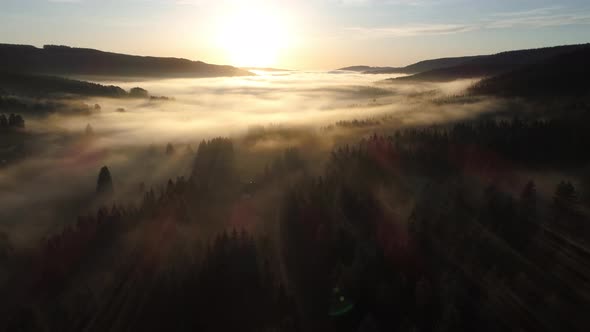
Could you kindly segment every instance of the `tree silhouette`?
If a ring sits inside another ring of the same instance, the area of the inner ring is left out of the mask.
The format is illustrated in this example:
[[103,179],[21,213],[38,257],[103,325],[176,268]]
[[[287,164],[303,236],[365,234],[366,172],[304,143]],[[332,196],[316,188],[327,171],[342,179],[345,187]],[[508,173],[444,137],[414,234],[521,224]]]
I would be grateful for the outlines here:
[[16,129],[16,130],[25,128],[25,121],[23,117],[19,114],[10,113],[8,117],[4,114],[0,114],[0,129],[8,129],[12,130]]
[[4,128],[8,127],[9,124],[8,119],[5,115],[6,114],[0,114],[0,128]]
[[175,154],[176,150],[174,146],[170,143],[168,143],[166,147],[166,155],[171,156]]
[[113,184],[112,181],[111,174],[109,170],[105,165],[104,167],[102,167],[99,173],[97,183],[97,194],[104,195],[112,195],[114,192]]
[[518,248],[524,248],[535,235],[539,227],[538,212],[538,202],[536,186],[533,181],[529,181],[525,186],[520,196],[518,203],[518,215],[519,219],[515,227],[515,236],[518,240]]
[[555,207],[559,212],[568,213],[576,213],[578,206],[578,195],[575,188],[572,183],[566,181],[562,181],[557,185],[554,196],[553,201]]
[[85,129],[85,134],[87,137],[91,137],[94,136],[94,132],[93,127],[89,124],[88,123]]
[[148,91],[142,88],[138,87],[135,87],[131,89],[129,93],[129,96],[133,98],[148,98],[149,96]]

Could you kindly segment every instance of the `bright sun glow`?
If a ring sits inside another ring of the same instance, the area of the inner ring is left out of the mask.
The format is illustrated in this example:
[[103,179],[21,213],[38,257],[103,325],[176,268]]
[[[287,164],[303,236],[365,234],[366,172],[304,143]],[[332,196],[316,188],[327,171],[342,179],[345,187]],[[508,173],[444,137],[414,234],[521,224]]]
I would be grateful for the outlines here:
[[288,43],[288,39],[285,22],[280,16],[278,12],[268,11],[257,8],[244,8],[237,11],[220,22],[218,41],[232,65],[244,67],[266,67],[275,65],[281,52]]

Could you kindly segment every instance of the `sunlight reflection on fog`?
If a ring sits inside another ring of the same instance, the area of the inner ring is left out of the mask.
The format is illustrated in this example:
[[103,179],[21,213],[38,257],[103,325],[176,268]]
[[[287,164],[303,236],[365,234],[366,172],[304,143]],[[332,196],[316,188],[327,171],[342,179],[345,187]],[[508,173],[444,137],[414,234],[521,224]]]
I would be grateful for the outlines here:
[[[88,115],[71,115],[55,114],[46,118],[27,118],[27,129],[33,137],[32,152],[28,157],[3,169],[0,179],[0,231],[19,227],[15,243],[27,241],[29,237],[38,237],[71,221],[78,215],[95,210],[90,203],[95,189],[97,171],[104,165],[108,165],[112,172],[117,193],[123,197],[138,190],[138,184],[146,180],[149,185],[157,185],[177,176],[185,174],[193,157],[187,146],[195,148],[202,139],[220,136],[230,136],[238,139],[253,126],[293,126],[306,129],[283,141],[273,138],[250,147],[244,154],[260,152],[258,148],[278,150],[293,145],[307,146],[307,150],[329,151],[337,138],[357,139],[363,132],[345,131],[329,134],[317,130],[338,121],[388,116],[390,121],[379,129],[383,131],[405,125],[431,124],[474,116],[493,108],[494,101],[485,100],[464,104],[435,104],[432,99],[458,94],[472,82],[466,81],[443,84],[380,84],[376,83],[393,75],[366,75],[347,72],[340,73],[302,72],[267,72],[259,76],[235,78],[180,79],[129,81],[92,81],[120,86],[127,89],[138,86],[147,89],[151,95],[171,97],[171,101],[155,101],[135,99],[92,99],[82,100],[89,105],[100,104],[102,111]],[[167,143],[173,143],[181,152],[171,159],[163,153]],[[84,129],[88,123],[93,127],[96,136],[90,141],[84,138]],[[76,204],[65,209],[63,204]],[[69,215],[63,215],[62,211],[69,211]]]
[[[406,109],[403,104],[406,95],[441,87],[428,85],[378,85],[373,83],[393,76],[391,75],[366,75],[351,73],[330,74],[318,72],[265,72],[265,75],[237,78],[184,79],[152,80],[136,82],[104,81],[99,83],[119,85],[126,89],[139,86],[148,90],[152,95],[172,97],[174,101],[163,102],[155,101],[104,99],[88,100],[88,104],[99,103],[102,107],[102,113],[88,118],[69,118],[59,123],[69,130],[79,130],[90,122],[97,131],[109,132],[113,142],[147,141],[173,141],[184,142],[211,136],[235,135],[253,125],[284,124],[322,126],[340,120],[359,118]],[[114,112],[119,108],[124,108],[126,113]]]

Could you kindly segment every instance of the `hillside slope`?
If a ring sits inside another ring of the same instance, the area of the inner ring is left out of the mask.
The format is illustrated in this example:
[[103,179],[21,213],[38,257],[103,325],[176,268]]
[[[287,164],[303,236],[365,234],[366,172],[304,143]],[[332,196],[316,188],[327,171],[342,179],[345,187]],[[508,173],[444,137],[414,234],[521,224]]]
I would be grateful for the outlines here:
[[579,45],[572,45],[504,52],[492,55],[475,57],[459,65],[425,71],[419,73],[414,75],[398,78],[393,80],[406,81],[436,81],[441,82],[450,81],[458,79],[465,79],[492,76],[508,72],[530,65],[540,65],[557,56],[573,52],[577,50],[589,48],[590,44],[583,44]]
[[461,65],[480,57],[486,57],[484,56],[467,56],[463,57],[454,57],[434,59],[421,61],[405,67],[384,67],[358,66],[352,66],[339,69],[337,70],[354,71],[366,74],[415,74],[428,71],[441,69]]
[[230,66],[211,65],[200,61],[191,61],[186,59],[136,56],[106,52],[92,49],[73,48],[65,46],[45,46],[41,49],[33,46],[20,45],[0,44],[0,70],[41,74],[64,75],[132,76],[139,77],[215,77],[238,76],[248,76],[253,74],[245,70]]
[[573,97],[590,96],[590,46],[569,53],[557,56],[541,64],[529,65],[519,69],[482,80],[468,91],[473,94],[492,95],[513,97],[514,96],[532,98],[548,98],[569,96]]
[[41,97],[45,97],[51,95],[73,95],[103,97],[111,97],[115,98],[128,96],[127,92],[121,88],[116,86],[107,86],[99,84],[51,76],[27,74],[10,72],[0,72],[0,95],[11,95]]

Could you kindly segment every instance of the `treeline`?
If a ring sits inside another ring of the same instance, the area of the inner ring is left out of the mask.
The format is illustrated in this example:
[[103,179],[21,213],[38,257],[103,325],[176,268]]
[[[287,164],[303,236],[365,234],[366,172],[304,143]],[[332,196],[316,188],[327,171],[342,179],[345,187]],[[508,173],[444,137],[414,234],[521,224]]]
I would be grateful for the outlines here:
[[449,126],[408,129],[399,131],[386,139],[394,146],[397,153],[406,155],[409,168],[427,167],[432,170],[432,162],[436,163],[438,170],[443,170],[455,165],[461,164],[465,167],[476,165],[508,168],[513,166],[542,167],[557,167],[561,166],[574,167],[585,164],[590,160],[590,156],[580,147],[590,144],[590,128],[587,121],[589,117],[585,114],[550,118],[539,120],[524,120],[517,117],[507,120],[499,120],[493,119],[459,123]]
[[[26,124],[22,115],[13,113],[7,114],[0,113],[0,169],[9,165],[16,161],[22,159],[30,154],[30,148],[27,138],[31,135],[25,128]],[[1,242],[0,247],[2,247]]]
[[330,131],[339,128],[349,129],[360,128],[375,127],[380,125],[381,121],[374,119],[361,119],[363,120],[356,119],[351,120],[342,120],[335,123],[335,124],[322,127],[322,130]]
[[53,98],[43,99],[33,99],[21,96],[2,96],[0,91],[0,111],[7,112],[14,112],[41,115],[58,112],[63,113],[86,114],[90,114],[94,112],[100,111],[100,106],[96,105],[93,107],[83,102],[77,100]]
[[[4,72],[0,71],[0,90],[4,96],[24,96],[37,98],[42,97],[63,97],[71,95],[99,97],[120,98],[132,98],[156,100],[169,100],[169,98],[163,97],[157,97],[151,98],[147,90],[139,87],[131,88],[128,92],[120,87],[112,85],[105,85],[89,82],[59,77],[33,74],[9,71]],[[8,98],[6,102],[15,102]]]
[[7,116],[4,114],[0,114],[0,130],[15,129],[20,129],[25,128],[25,121],[22,117],[21,115],[11,113],[11,114]]
[[8,94],[34,96],[45,96],[55,94],[74,94],[88,96],[111,97],[123,97],[129,95],[126,91],[119,87],[113,86],[109,86],[58,77],[37,75],[9,72],[3,72],[0,76],[0,87]]

